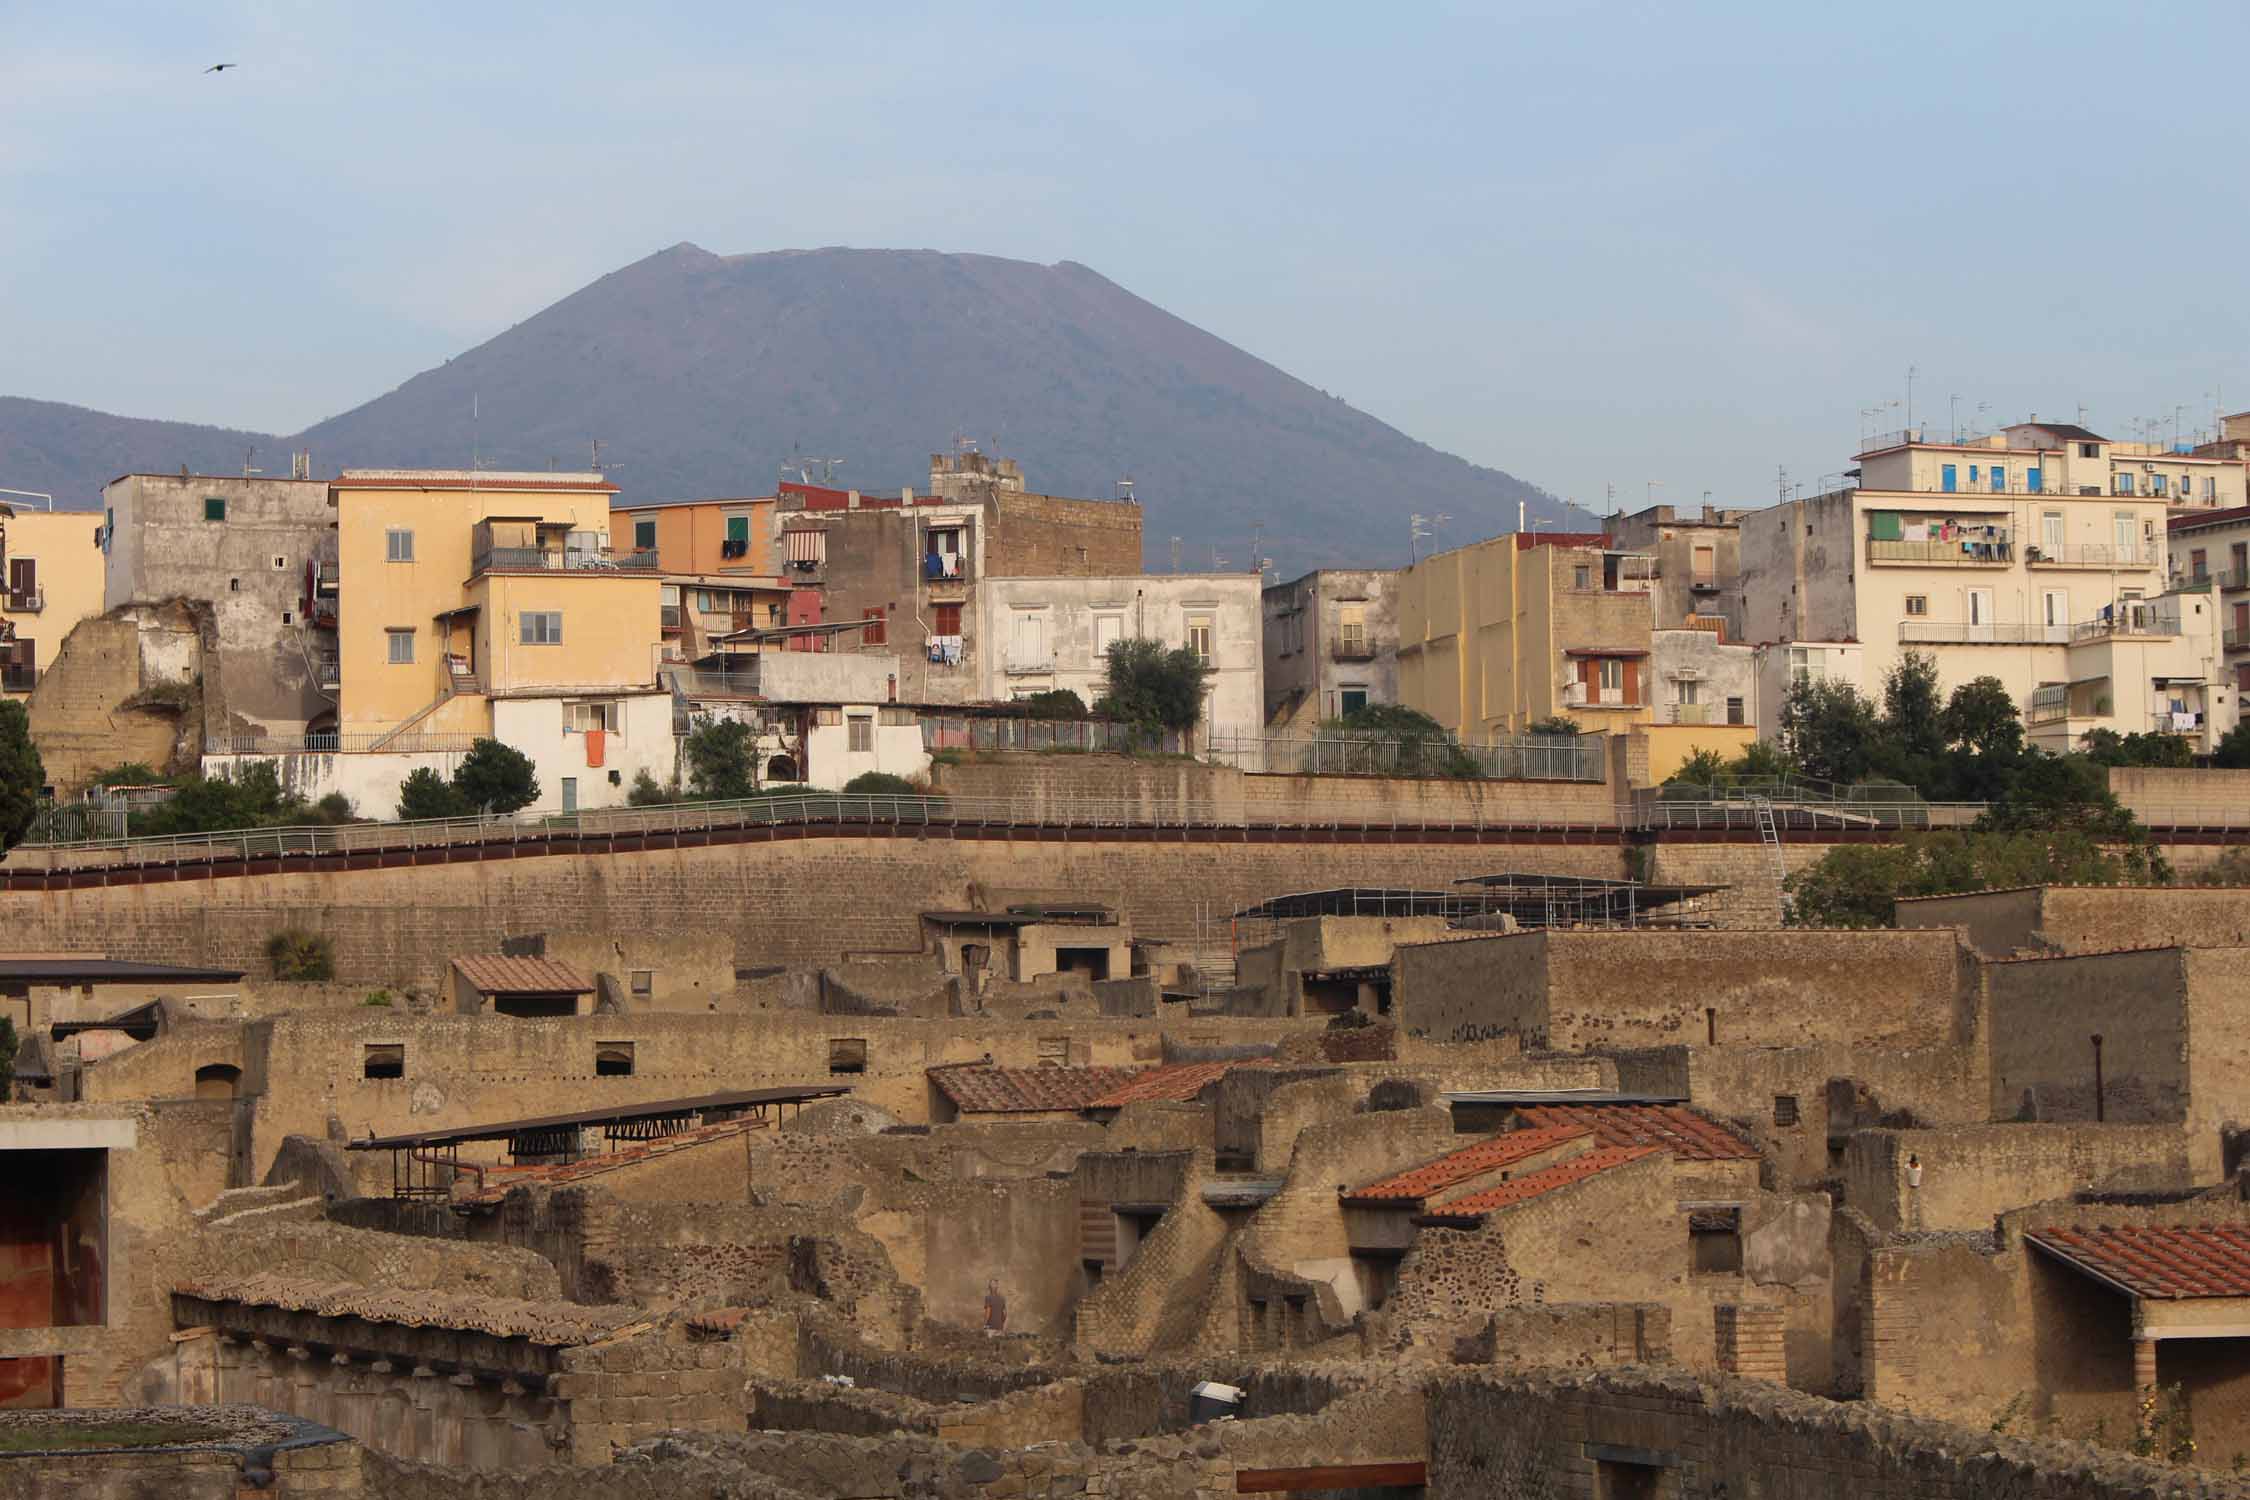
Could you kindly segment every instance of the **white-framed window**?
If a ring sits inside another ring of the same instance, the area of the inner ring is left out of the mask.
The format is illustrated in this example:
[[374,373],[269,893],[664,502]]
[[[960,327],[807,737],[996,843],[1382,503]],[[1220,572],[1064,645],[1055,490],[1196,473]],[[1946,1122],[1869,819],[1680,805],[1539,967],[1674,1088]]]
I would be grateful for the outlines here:
[[1928,612],[1928,599],[1926,595],[1910,594],[1905,597],[1904,604],[1905,614],[1910,617],[1926,616]]
[[1121,614],[1099,614],[1094,617],[1093,656],[1095,664],[1100,665],[1106,661],[1109,648],[1123,638],[1123,620]]
[[411,529],[391,528],[386,530],[386,561],[393,563],[410,563],[415,560],[414,545],[414,534]]
[[410,628],[388,628],[386,632],[388,653],[387,660],[389,664],[412,664],[415,659],[415,631]]
[[1683,679],[1677,682],[1678,697],[1677,701],[1683,705],[1694,705],[1700,702],[1699,694],[1700,682],[1694,679]]
[[1343,604],[1339,611],[1339,645],[1347,652],[1355,654],[1364,652],[1366,645],[1366,607],[1362,604]]
[[847,716],[848,742],[847,748],[849,753],[868,754],[874,751],[873,735],[874,719],[872,715],[855,713]]
[[1792,683],[1815,681],[1825,677],[1825,666],[1824,653],[1807,648],[1791,647],[1790,652],[1790,676]]
[[619,734],[622,726],[620,704],[613,700],[575,703],[569,706],[570,717],[568,727],[573,732],[601,731],[612,736]]
[[1599,686],[1605,692],[1613,691],[1622,692],[1624,685],[1624,662],[1618,658],[1602,658],[1599,662]]
[[1214,619],[1209,614],[1190,614],[1185,619],[1186,646],[1207,664],[1213,659]]
[[520,642],[526,645],[560,645],[563,639],[562,611],[527,611],[520,615]]

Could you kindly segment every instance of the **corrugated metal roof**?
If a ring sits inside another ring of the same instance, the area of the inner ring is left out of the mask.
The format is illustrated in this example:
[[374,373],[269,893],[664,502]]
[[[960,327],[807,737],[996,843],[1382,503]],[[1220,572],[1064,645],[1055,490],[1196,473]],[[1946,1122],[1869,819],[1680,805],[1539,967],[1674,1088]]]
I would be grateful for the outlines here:
[[580,994],[594,992],[594,983],[568,965],[551,959],[502,955],[476,955],[453,958],[452,965],[478,992],[489,994]]

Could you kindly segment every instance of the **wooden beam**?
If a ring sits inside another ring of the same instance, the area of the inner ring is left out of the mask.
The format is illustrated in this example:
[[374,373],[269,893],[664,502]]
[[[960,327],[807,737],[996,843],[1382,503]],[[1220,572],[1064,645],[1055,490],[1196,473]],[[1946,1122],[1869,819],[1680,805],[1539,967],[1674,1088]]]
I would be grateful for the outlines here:
[[1236,1471],[1236,1492],[1240,1494],[1301,1492],[1369,1487],[1419,1487],[1427,1483],[1427,1466],[1425,1461],[1344,1464],[1296,1468],[1244,1469]]

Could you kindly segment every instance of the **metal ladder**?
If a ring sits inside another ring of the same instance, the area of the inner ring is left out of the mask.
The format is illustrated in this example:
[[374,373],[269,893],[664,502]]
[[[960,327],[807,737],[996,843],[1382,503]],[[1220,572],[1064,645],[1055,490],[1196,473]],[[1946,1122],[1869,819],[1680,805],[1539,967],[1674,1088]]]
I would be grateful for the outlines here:
[[1788,918],[1788,899],[1785,885],[1787,870],[1775,810],[1770,798],[1760,796],[1752,799],[1751,804],[1755,812],[1762,842],[1772,862],[1776,905],[1785,926]]

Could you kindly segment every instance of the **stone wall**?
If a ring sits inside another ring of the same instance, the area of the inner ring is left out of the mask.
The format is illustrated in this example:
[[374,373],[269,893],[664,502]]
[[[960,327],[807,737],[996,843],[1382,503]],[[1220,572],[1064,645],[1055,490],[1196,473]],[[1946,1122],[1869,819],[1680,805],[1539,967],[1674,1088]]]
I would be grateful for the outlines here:
[[[1924,1231],[1989,1229],[1996,1216],[2010,1209],[2083,1191],[2124,1192],[2177,1191],[2199,1183],[2186,1135],[2175,1125],[2001,1124],[1920,1130],[1862,1130],[1851,1137],[1842,1167],[1846,1201],[1880,1228]],[[1923,1170],[1920,1188],[1907,1186],[1907,1157],[1918,1157]]]
[[2207,1500],[2250,1494],[2249,1482],[2099,1452],[2081,1443],[2023,1440],[1911,1417],[1866,1404],[1837,1404],[1767,1385],[1626,1370],[1582,1374],[1459,1374],[1434,1382],[1428,1398],[1431,1496],[1644,1495],[1709,1500],[1739,1496],[1801,1497],[1847,1495],[1856,1500]]
[[2250,888],[2175,886],[2048,886],[1911,899],[1898,903],[1899,926],[1962,926],[1980,952],[1997,958],[2025,948],[2061,954],[2093,954],[2144,946],[2223,947],[2250,945]]
[[[49,1456],[0,1454],[0,1500],[140,1500],[161,1495],[166,1500],[237,1500],[241,1495],[349,1497],[366,1493],[380,1498],[385,1492],[365,1486],[364,1450],[337,1433],[298,1439],[267,1453],[248,1448],[213,1447],[115,1451],[85,1450]],[[245,1483],[247,1470],[258,1468],[266,1477],[255,1488]],[[87,1419],[98,1423],[117,1414],[89,1411]]]
[[1792,1046],[1831,1041],[1906,1047],[1944,1044],[1974,1032],[1976,981],[1973,958],[1950,932],[1792,930],[1764,932],[1642,930],[1626,932],[1536,932],[1400,947],[1395,967],[1394,1008],[1404,1029],[1425,1037],[1463,1042],[1514,1033],[1528,1046],[1569,1051],[1702,1043]]
[[789,839],[636,853],[547,855],[377,870],[310,872],[51,892],[0,891],[0,927],[31,950],[68,950],[99,929],[111,957],[265,970],[264,945],[273,932],[292,925],[326,935],[334,945],[338,980],[351,984],[438,987],[451,955],[498,951],[503,938],[567,924],[573,931],[645,935],[732,933],[737,967],[817,967],[869,949],[920,950],[920,911],[964,908],[972,886],[1061,892],[1115,906],[1136,936],[1191,941],[1210,916],[1304,889],[1343,886],[1444,886],[1457,878],[1511,868],[1611,876],[1623,873],[1616,846],[1547,844],[1138,842],[885,837]]
[[2144,824],[2206,826],[2250,804],[2250,770],[2111,767],[2108,772],[2109,791]]

